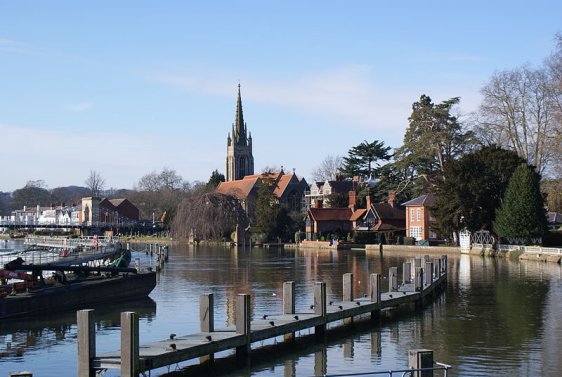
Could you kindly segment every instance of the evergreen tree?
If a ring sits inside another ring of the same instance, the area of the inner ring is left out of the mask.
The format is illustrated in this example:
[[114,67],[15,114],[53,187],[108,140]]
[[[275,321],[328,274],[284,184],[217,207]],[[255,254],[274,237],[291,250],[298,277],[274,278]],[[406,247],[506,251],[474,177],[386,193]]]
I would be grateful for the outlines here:
[[525,162],[516,152],[505,150],[494,145],[484,147],[457,160],[451,162],[444,170],[444,180],[438,183],[435,190],[436,202],[432,209],[432,213],[436,218],[435,230],[446,237],[465,228],[472,232],[484,229],[492,231],[492,224],[495,218],[495,211],[499,206],[510,179],[517,166]]
[[409,118],[409,125],[404,136],[403,146],[397,149],[395,155],[396,164],[400,169],[408,170],[409,181],[421,187],[421,191],[429,191],[444,178],[444,170],[449,162],[457,159],[471,149],[473,142],[473,132],[465,131],[456,116],[452,115],[452,108],[460,102],[460,97],[455,97],[438,104],[434,104],[429,96],[423,94],[419,100],[412,105],[412,112]]
[[217,187],[220,183],[225,181],[225,176],[216,169],[212,172],[212,173],[206,185],[206,189],[213,190],[217,188]]
[[543,198],[540,191],[540,175],[534,171],[534,169],[526,164],[520,164],[514,172],[510,180],[501,205],[497,211],[495,220],[493,224],[494,230],[499,236],[509,238],[522,238],[526,244],[530,243],[532,238],[542,237],[547,229],[547,222]]
[[358,145],[351,148],[348,152],[348,156],[343,158],[344,164],[342,171],[347,177],[360,176],[369,177],[377,174],[377,169],[375,166],[378,160],[387,161],[392,157],[389,153],[391,147],[384,147],[384,142],[375,140],[371,143],[365,141]]

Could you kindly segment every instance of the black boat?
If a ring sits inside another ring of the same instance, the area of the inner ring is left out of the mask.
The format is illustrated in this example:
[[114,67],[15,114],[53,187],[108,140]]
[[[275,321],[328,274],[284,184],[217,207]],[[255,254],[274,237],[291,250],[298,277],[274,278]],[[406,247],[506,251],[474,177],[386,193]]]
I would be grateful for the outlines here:
[[[21,318],[54,313],[69,310],[75,310],[87,308],[92,305],[125,301],[147,297],[156,285],[156,273],[152,271],[138,271],[134,268],[108,266],[104,267],[57,265],[24,265],[20,259],[5,265],[4,269],[0,271],[0,276],[5,284],[10,279],[18,279],[16,283],[2,285],[0,291],[0,319]],[[46,279],[42,276],[45,271],[53,271],[53,277]]]

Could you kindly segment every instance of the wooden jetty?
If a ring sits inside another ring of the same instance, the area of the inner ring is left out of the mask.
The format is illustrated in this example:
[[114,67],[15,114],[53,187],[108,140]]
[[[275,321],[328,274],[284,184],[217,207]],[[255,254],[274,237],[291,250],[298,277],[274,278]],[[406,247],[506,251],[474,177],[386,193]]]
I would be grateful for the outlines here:
[[352,324],[355,317],[368,315],[376,319],[382,310],[406,304],[422,304],[447,284],[447,255],[438,258],[414,258],[409,262],[404,263],[402,269],[402,282],[398,278],[397,267],[390,268],[388,278],[388,292],[381,292],[381,274],[371,274],[368,294],[359,298],[353,297],[353,274],[349,273],[343,275],[343,296],[341,301],[326,302],[326,285],[323,281],[314,284],[314,304],[305,312],[295,312],[295,295],[294,282],[285,282],[283,286],[283,313],[267,315],[251,321],[250,294],[237,294],[235,305],[235,325],[226,328],[214,329],[214,301],[213,294],[200,295],[200,332],[186,335],[170,335],[167,339],[143,345],[139,345],[139,316],[133,312],[121,312],[121,350],[100,355],[96,355],[94,310],[81,310],[77,312],[78,334],[78,377],[94,376],[97,370],[110,369],[120,369],[120,376],[137,376],[143,372],[192,359],[212,360],[215,353],[228,350],[236,350],[236,356],[249,357],[252,343],[283,336],[286,341],[292,340],[297,332],[313,328],[315,335],[324,337],[328,324],[341,320],[345,324]]

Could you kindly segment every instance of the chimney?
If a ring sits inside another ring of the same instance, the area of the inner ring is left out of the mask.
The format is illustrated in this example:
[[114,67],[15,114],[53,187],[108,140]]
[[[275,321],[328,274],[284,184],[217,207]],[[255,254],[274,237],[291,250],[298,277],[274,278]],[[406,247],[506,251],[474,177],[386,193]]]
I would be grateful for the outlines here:
[[354,209],[356,205],[356,195],[355,191],[349,191],[348,195],[349,199],[349,203],[348,207]]
[[371,207],[371,197],[372,196],[368,195],[366,197],[366,209],[370,209]]
[[395,191],[389,191],[388,194],[388,200],[387,200],[389,204],[393,207],[397,204],[396,195]]
[[316,199],[314,199],[312,205],[313,203],[312,207],[315,208],[322,208],[322,202],[320,200]]

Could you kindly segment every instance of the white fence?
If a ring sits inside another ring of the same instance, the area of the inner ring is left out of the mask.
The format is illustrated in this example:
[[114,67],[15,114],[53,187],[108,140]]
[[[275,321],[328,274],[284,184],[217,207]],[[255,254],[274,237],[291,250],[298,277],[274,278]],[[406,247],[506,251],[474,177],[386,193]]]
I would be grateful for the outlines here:
[[[517,250],[524,252],[531,253],[545,254],[554,255],[562,255],[562,248],[543,247],[537,246],[530,246],[512,245],[496,244],[497,250],[505,252]],[[491,249],[493,245],[489,244],[473,243],[471,248],[484,249]]]

